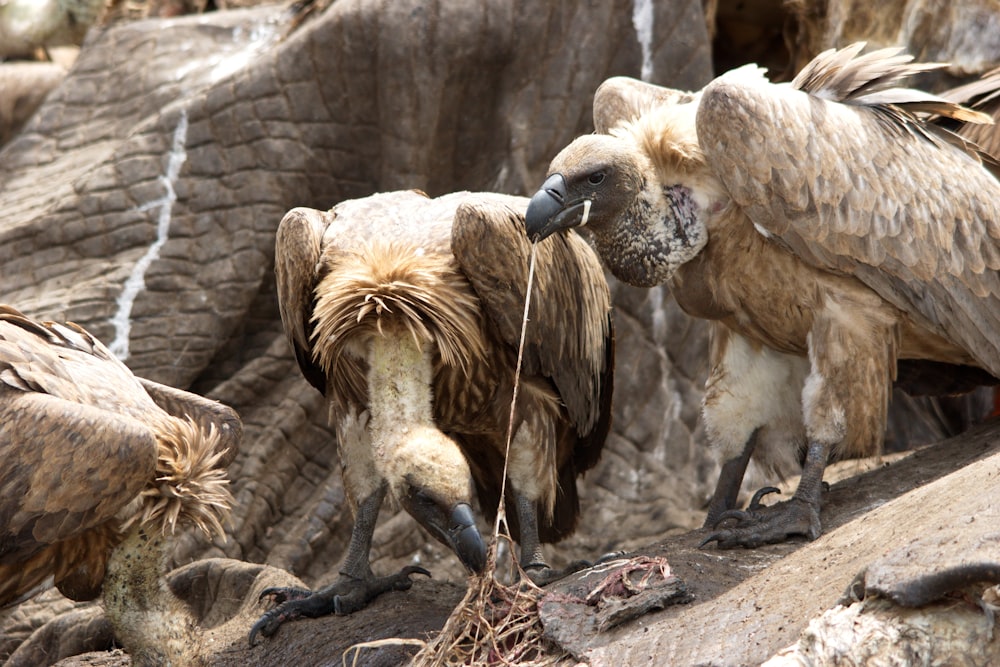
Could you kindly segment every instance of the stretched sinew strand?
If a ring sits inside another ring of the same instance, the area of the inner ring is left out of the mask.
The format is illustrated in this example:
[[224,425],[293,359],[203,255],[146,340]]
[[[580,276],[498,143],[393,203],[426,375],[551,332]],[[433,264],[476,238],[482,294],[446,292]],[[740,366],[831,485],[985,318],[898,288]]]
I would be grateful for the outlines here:
[[[510,444],[512,440],[516,406],[519,390],[520,375],[522,367],[524,345],[532,292],[537,252],[537,243],[532,243],[523,314],[519,343],[511,405],[509,415],[503,471],[498,509],[493,532],[494,545],[498,538],[501,521],[506,525],[505,506],[505,495]],[[495,568],[495,560],[490,559],[491,564]]]

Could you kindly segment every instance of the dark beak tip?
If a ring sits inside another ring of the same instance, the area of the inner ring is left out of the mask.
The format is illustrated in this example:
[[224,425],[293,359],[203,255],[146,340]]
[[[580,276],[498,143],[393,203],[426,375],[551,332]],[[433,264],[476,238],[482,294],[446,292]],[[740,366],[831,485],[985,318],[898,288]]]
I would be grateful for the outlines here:
[[480,574],[484,570],[486,562],[486,547],[482,537],[477,527],[470,507],[463,503],[455,507],[452,513],[453,524],[460,526],[459,530],[451,536],[454,551],[464,565],[471,571]]
[[525,212],[524,223],[526,234],[531,242],[536,243],[542,240],[559,229],[558,225],[553,224],[555,216],[563,209],[563,203],[553,196],[551,192],[543,188],[533,195]]
[[459,557],[468,570],[476,574],[482,574],[485,568],[486,562],[486,550],[485,545],[478,531],[474,527],[465,530],[474,533],[475,537],[471,539],[466,539],[459,547]]

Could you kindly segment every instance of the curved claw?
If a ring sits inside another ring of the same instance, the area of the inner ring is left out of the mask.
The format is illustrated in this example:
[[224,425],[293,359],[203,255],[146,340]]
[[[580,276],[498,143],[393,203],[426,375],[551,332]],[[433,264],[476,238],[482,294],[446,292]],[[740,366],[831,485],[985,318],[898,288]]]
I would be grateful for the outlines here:
[[752,516],[750,512],[745,510],[731,509],[721,513],[713,525],[713,528],[716,527],[724,521],[728,519],[735,519],[738,521],[746,521],[752,519]]
[[269,637],[273,635],[281,624],[286,619],[280,607],[276,607],[264,613],[251,628],[248,639],[250,648],[253,648],[256,644],[257,635],[261,634],[265,637]]
[[780,493],[780,489],[772,486],[768,486],[760,489],[753,495],[746,509],[746,510],[733,509],[727,510],[719,514],[712,526],[714,528],[718,526],[724,521],[728,519],[736,519],[738,523],[742,523],[751,522],[757,519],[757,512],[765,508],[761,503],[761,499],[770,494],[775,493]]
[[723,539],[723,534],[728,531],[715,531],[702,540],[698,545],[699,549],[703,548],[707,545],[714,541],[719,541],[721,546]]
[[278,605],[290,599],[301,599],[308,596],[312,593],[310,590],[287,587],[270,587],[262,590],[258,597],[258,603],[263,601],[266,597],[271,597],[274,604]]
[[624,558],[629,552],[622,550],[617,550],[619,551],[608,552],[600,556],[594,561],[593,566],[601,565],[607,562]]
[[254,648],[256,644],[256,638],[262,627],[264,620],[265,619],[261,618],[253,625],[249,633],[248,639],[250,649]]
[[410,575],[419,574],[432,578],[431,572],[424,568],[419,566],[410,565],[403,568],[396,574],[399,576],[409,578]]
[[592,562],[585,560],[576,560],[565,567],[560,569],[553,569],[544,563],[527,565],[523,568],[527,576],[536,586],[543,587],[554,582],[562,579],[576,572],[592,567]]
[[769,486],[760,489],[753,495],[747,509],[751,511],[761,508],[760,500],[764,497],[772,493],[776,493],[780,494],[782,492],[777,487]]
[[255,646],[258,633],[268,637],[272,636],[284,621],[296,617],[295,613],[290,613],[284,605],[287,601],[305,599],[313,594],[312,590],[290,587],[270,587],[261,591],[258,597],[258,604],[270,596],[274,606],[263,614],[252,627],[249,636],[249,643],[251,648]]

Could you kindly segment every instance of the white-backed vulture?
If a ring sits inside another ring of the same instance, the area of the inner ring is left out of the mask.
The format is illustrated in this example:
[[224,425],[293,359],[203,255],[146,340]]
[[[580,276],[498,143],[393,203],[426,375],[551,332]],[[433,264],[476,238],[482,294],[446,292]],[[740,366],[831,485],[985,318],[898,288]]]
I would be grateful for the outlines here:
[[0,59],[31,56],[35,49],[56,46],[81,44],[89,27],[95,23],[104,10],[105,0],[3,0],[0,4]]
[[232,503],[224,468],[236,454],[242,434],[241,420],[231,409],[202,397],[136,377],[101,342],[76,325],[31,320],[10,306],[0,306],[0,599],[0,607],[33,595],[51,580],[65,596],[87,601],[103,594],[103,604],[118,639],[141,665],[183,655],[191,641],[189,617],[161,583],[167,541],[178,526],[195,525],[207,534],[220,533]]
[[[528,236],[537,242],[561,229],[586,225],[603,260],[619,279],[639,287],[667,283],[680,306],[691,315],[713,321],[709,376],[702,408],[708,437],[725,461],[705,527],[726,526],[705,538],[722,546],[753,546],[802,534],[813,540],[820,534],[821,475],[830,456],[863,456],[878,452],[884,436],[889,395],[898,367],[914,386],[959,390],[996,382],[1000,369],[1000,188],[989,161],[973,145],[929,122],[930,113],[961,123],[989,118],[924,92],[896,87],[904,77],[940,65],[918,65],[894,48],[861,55],[861,44],[819,55],[789,84],[771,84],[757,66],[744,66],[716,78],[698,93],[685,93],[622,78],[608,79],[594,95],[594,121],[599,133],[578,138],[553,158],[548,177],[525,213]],[[757,494],[746,512],[733,508],[751,454],[767,468],[783,460],[796,463],[804,453],[803,475],[792,499],[765,508]]]
[[[432,199],[417,191],[400,191],[342,202],[327,212],[298,207],[285,215],[276,236],[276,275],[282,321],[304,376],[329,400],[331,423],[336,431],[345,488],[356,519],[339,579],[319,591],[264,591],[280,602],[251,629],[251,644],[258,632],[269,636],[288,618],[352,612],[386,589],[407,587],[414,568],[377,578],[369,566],[369,551],[377,515],[387,492],[434,537],[453,550],[469,571],[483,571],[486,551],[471,509],[473,486],[483,512],[492,518],[498,506],[531,247],[522,228],[527,199],[488,193],[455,193]],[[539,253],[508,467],[507,503],[511,532],[520,545],[520,563],[532,578],[552,575],[542,556],[541,543],[557,541],[574,530],[580,512],[575,478],[597,463],[609,428],[613,361],[613,343],[609,293],[597,255],[577,235],[566,235]]]

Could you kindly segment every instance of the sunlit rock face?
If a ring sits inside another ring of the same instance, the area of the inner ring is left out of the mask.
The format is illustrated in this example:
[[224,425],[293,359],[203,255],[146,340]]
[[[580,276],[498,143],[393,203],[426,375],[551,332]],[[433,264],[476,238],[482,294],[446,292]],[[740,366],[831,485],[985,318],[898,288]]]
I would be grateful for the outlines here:
[[[711,49],[701,2],[546,3],[500,0],[441,2],[433,15],[422,0],[375,3],[339,0],[296,27],[282,5],[139,21],[120,21],[90,34],[70,75],[0,151],[0,297],[35,317],[77,321],[114,347],[137,374],[211,396],[236,408],[245,422],[244,446],[229,471],[237,501],[228,540],[209,548],[193,537],[180,535],[175,562],[207,556],[225,556],[284,568],[309,585],[335,578],[352,524],[323,397],[303,380],[281,330],[273,278],[274,234],[284,213],[297,205],[326,209],[340,201],[386,190],[420,188],[433,195],[464,189],[529,194],[537,188],[552,157],[579,134],[592,131],[590,102],[599,83],[621,73],[684,89],[698,89],[712,77]],[[705,325],[682,314],[665,288],[641,290],[612,283],[618,341],[614,429],[601,463],[581,481],[584,520],[575,536],[547,551],[552,565],[650,543],[665,532],[699,525],[718,471],[713,454],[705,448],[699,416],[707,346]],[[373,568],[384,573],[416,561],[441,578],[464,582],[462,567],[447,551],[432,544],[405,512],[383,519],[374,535]],[[75,610],[49,595],[12,613],[0,611],[0,660],[26,639],[30,628]],[[49,638],[77,636],[62,627]]]

